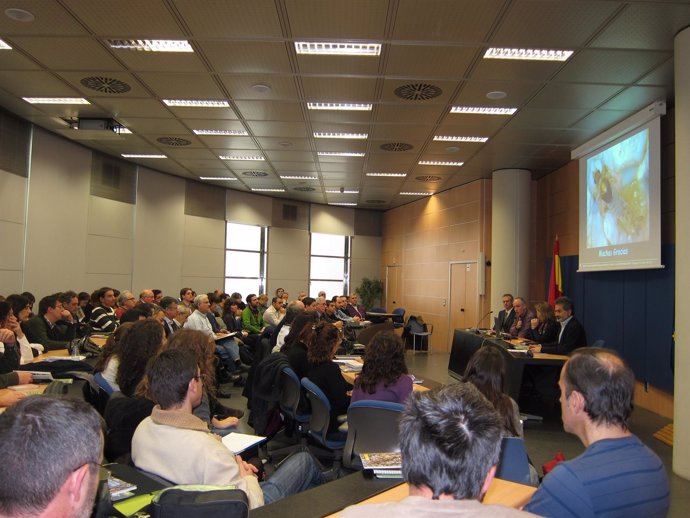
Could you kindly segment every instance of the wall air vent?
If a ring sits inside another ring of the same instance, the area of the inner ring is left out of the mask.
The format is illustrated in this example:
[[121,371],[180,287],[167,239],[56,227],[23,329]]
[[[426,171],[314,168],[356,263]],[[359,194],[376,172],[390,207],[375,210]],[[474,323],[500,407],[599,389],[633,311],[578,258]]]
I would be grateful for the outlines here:
[[396,152],[410,151],[414,146],[410,144],[399,142],[395,142],[393,143],[387,143],[380,146],[380,150],[381,149],[385,151]]
[[435,98],[442,94],[442,89],[434,85],[426,83],[414,83],[400,86],[394,90],[394,94],[398,97],[406,100],[417,101],[421,101]]
[[88,88],[99,92],[111,94],[118,94],[125,93],[131,90],[130,85],[118,79],[99,76],[92,76],[81,79],[80,83],[84,86]]

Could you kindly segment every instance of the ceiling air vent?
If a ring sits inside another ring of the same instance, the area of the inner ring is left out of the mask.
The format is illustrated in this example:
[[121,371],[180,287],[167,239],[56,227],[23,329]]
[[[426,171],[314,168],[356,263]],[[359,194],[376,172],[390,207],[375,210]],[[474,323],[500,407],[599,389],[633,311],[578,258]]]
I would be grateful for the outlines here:
[[394,94],[398,97],[407,100],[416,101],[432,99],[442,94],[442,89],[434,85],[425,83],[415,83],[400,86],[394,90]]
[[81,79],[80,83],[84,86],[88,88],[99,92],[111,94],[118,94],[125,93],[131,90],[130,85],[120,80],[112,78],[97,76],[92,76]]
[[406,143],[396,142],[392,143],[387,143],[380,146],[381,149],[385,151],[398,152],[407,151],[413,149],[414,146]]
[[306,186],[302,187],[297,187],[293,189],[294,191],[305,192],[310,192],[315,191],[315,188]]
[[387,203],[383,200],[375,199],[371,199],[373,200],[365,200],[365,203],[370,204],[383,204]]
[[442,177],[438,176],[426,175],[421,175],[423,176],[419,176],[415,177],[415,180],[422,182],[438,182],[442,180]]
[[264,177],[268,176],[268,173],[263,171],[245,171],[241,173],[243,176],[252,177]]
[[191,141],[189,140],[177,137],[160,137],[156,139],[159,143],[170,146],[179,147],[187,146],[191,144]]

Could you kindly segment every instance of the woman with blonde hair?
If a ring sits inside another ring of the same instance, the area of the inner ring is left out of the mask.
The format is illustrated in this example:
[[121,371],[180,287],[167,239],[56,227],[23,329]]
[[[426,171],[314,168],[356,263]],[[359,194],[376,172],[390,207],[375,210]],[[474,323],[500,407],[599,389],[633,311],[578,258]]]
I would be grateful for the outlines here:
[[525,338],[541,344],[550,344],[558,342],[559,325],[555,317],[554,311],[551,305],[545,302],[535,304],[537,318],[531,319],[530,323],[530,329],[526,332]]

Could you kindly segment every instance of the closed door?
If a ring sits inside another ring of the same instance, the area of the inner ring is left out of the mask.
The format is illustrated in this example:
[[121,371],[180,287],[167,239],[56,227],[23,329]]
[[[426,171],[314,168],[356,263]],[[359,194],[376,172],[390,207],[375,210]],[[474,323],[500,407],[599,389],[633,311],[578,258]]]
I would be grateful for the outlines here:
[[454,329],[475,327],[479,318],[479,305],[478,288],[477,265],[476,261],[469,263],[451,263],[449,273],[450,277],[449,282],[450,289],[449,310],[449,325],[447,344],[451,343]]
[[398,307],[403,307],[402,294],[402,266],[396,265],[390,265],[386,267],[386,285],[385,300],[383,305],[389,312]]

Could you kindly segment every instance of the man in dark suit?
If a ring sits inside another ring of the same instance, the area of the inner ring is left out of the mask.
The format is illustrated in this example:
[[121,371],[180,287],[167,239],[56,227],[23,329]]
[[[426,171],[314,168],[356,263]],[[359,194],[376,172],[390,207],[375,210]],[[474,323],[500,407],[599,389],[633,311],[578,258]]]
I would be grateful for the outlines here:
[[38,343],[44,346],[45,351],[67,349],[69,342],[75,338],[76,334],[76,326],[72,319],[72,315],[67,309],[63,308],[62,304],[59,300],[59,294],[47,295],[40,300],[39,305],[39,314],[33,316],[23,323],[22,327],[30,343]]
[[165,296],[161,300],[160,306],[163,310],[164,314],[164,319],[163,323],[166,339],[174,332],[182,326],[175,320],[175,319],[178,314],[178,308],[177,301],[172,297]]
[[515,311],[513,309],[513,294],[507,293],[502,296],[502,301],[504,309],[500,311],[495,321],[494,330],[497,333],[503,332],[508,333],[513,323],[515,315]]
[[587,346],[586,334],[582,325],[573,315],[573,305],[571,300],[567,297],[559,297],[554,304],[554,311],[556,318],[560,324],[560,329],[557,342],[549,343],[530,347],[532,351],[553,354],[567,355],[577,348]]

